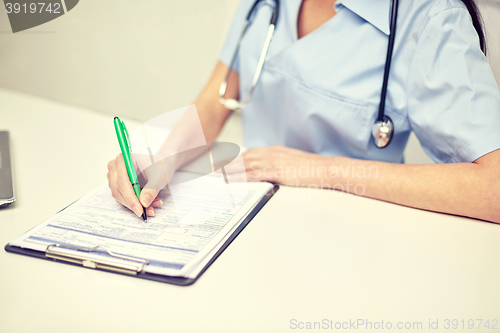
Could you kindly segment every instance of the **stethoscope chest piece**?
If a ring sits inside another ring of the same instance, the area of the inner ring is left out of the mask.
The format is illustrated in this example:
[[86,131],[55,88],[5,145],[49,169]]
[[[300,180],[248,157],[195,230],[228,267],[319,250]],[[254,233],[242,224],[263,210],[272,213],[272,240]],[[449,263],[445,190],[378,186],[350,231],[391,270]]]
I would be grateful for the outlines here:
[[376,121],[372,127],[372,136],[374,144],[378,148],[385,148],[389,144],[392,139],[394,130],[393,122],[388,116],[384,116],[382,120]]

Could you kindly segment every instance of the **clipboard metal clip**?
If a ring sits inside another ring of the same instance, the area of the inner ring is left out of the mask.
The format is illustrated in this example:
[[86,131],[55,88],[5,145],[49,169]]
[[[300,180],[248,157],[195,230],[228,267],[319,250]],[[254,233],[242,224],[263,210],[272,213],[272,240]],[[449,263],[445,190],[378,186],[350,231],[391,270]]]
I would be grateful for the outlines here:
[[[57,244],[48,244],[45,254],[47,258],[55,259],[72,263],[79,264],[87,268],[100,269],[121,273],[132,275],[136,275],[143,270],[144,266],[148,264],[147,260],[127,256],[116,254],[101,246],[95,246],[91,248]],[[78,253],[72,253],[57,251],[57,249],[66,249],[87,252],[85,253],[90,253],[100,249],[104,250],[109,256],[120,259],[135,262],[135,264],[131,263],[120,263],[104,258],[89,258],[82,254]]]

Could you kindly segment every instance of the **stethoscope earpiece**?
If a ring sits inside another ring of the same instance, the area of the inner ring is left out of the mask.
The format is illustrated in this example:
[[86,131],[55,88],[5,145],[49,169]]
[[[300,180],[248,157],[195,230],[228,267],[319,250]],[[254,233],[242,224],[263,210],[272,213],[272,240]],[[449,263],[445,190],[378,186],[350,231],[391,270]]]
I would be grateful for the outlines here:
[[382,120],[376,121],[372,127],[372,135],[373,141],[376,147],[381,149],[387,147],[391,141],[393,136],[394,130],[394,126],[392,120],[388,116],[384,116]]

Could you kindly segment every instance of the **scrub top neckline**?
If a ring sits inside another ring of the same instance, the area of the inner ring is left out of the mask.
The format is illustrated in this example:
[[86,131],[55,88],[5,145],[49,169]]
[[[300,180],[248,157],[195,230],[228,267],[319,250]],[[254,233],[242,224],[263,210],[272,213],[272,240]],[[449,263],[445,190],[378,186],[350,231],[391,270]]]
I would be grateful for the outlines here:
[[[320,26],[301,38],[298,38],[298,17],[302,3],[302,0],[289,0],[297,2],[292,6],[288,7],[288,15],[294,18],[289,24],[291,27],[289,25],[290,30],[285,32],[290,36],[291,34],[291,42],[275,53],[269,56],[268,57],[265,64],[264,63],[264,68],[269,68],[268,66],[275,62],[277,58],[282,57],[284,53],[288,53],[291,49],[299,47],[303,44],[308,42],[311,38],[315,38],[316,35],[320,34],[331,25],[335,23],[339,19],[335,19],[343,9],[342,5],[337,11],[335,15]],[[280,23],[278,22],[277,27]]]
[[[332,20],[334,20],[338,13],[341,9],[343,7],[340,7],[338,11],[337,9],[335,15],[326,21],[321,25],[312,31],[305,35],[300,38],[298,36],[298,16],[299,16],[303,0],[296,0],[296,2],[294,6],[289,6],[294,9],[293,15],[293,19],[291,23],[292,25],[292,29],[291,29],[293,37],[293,41],[291,45],[295,44],[296,43],[310,35],[314,33],[318,30],[329,24]],[[334,8],[338,0],[336,0],[334,4],[333,3]]]

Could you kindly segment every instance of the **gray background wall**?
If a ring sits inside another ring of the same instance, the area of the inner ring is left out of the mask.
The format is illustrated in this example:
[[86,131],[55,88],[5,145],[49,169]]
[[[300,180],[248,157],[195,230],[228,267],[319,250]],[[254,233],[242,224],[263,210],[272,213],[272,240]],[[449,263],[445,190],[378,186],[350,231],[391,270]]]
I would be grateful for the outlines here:
[[[216,62],[219,50],[239,0],[81,0],[77,6],[67,14],[55,20],[23,32],[12,34],[5,11],[0,9],[0,87],[36,95],[64,103],[82,106],[100,112],[141,120],[147,120],[159,114],[190,104],[201,90]],[[500,84],[500,0],[480,0],[481,7],[489,34],[490,62]],[[409,144],[407,161],[421,163],[429,161],[413,136]],[[238,117],[233,118],[223,135],[238,143],[241,139],[241,128]],[[0,110],[0,114],[9,110]]]
[[61,102],[84,106],[94,110],[141,120],[149,119],[156,115],[191,103],[208,78],[217,59],[218,51],[237,4],[237,0],[190,0],[184,1],[162,0],[81,0],[79,4],[67,14],[55,20],[23,32],[11,33],[5,10],[0,10],[0,53],[0,86],[41,96]]

